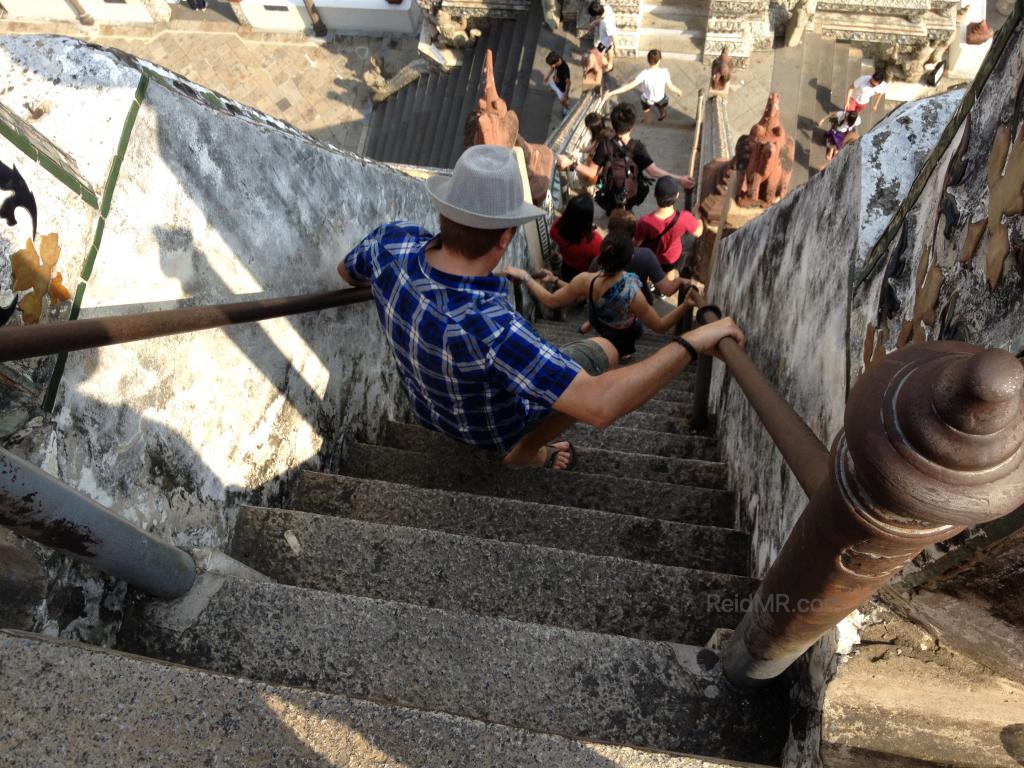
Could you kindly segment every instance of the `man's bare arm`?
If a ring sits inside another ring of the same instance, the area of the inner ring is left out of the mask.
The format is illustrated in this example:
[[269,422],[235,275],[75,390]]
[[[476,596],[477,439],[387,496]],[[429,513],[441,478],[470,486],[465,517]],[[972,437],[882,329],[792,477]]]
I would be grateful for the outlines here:
[[[554,409],[585,423],[601,428],[609,426],[616,420],[647,402],[692,361],[689,354],[681,344],[670,343],[650,357],[628,367],[618,368],[596,377],[581,371],[554,404]],[[689,332],[683,336],[699,353],[715,354],[720,339],[731,337],[741,344],[744,340],[743,334],[731,318],[725,318]]]
[[694,179],[687,175],[678,175],[662,169],[654,163],[652,163],[642,170],[647,175],[655,179],[667,176],[674,178],[686,189],[692,189],[696,183]]
[[344,265],[344,261],[340,261],[338,265],[337,270],[342,280],[350,285],[354,287],[364,287],[370,283],[362,282],[356,280],[350,276]]
[[634,80],[622,86],[607,93],[607,99],[626,92],[640,85],[642,81],[642,75],[638,75]]

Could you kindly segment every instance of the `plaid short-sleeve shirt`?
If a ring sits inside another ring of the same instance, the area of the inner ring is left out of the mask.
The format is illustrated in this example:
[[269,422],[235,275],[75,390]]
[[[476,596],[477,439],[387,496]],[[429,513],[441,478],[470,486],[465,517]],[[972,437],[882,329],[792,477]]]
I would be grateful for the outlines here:
[[424,256],[433,236],[416,225],[396,221],[376,229],[344,258],[345,269],[354,280],[371,284],[380,321],[399,369],[401,380],[418,420],[424,425],[475,446],[505,452],[552,410],[552,405],[581,370],[579,365],[542,339],[514,309],[508,299],[506,279],[496,276],[472,277],[453,275],[431,268]]

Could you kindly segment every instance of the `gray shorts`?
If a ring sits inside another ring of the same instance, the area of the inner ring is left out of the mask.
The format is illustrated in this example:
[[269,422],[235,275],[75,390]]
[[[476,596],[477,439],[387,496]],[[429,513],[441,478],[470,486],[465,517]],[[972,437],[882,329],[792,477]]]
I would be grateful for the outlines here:
[[581,339],[564,345],[559,348],[561,352],[576,362],[590,375],[596,376],[608,370],[610,363],[604,350],[598,343],[590,339]]

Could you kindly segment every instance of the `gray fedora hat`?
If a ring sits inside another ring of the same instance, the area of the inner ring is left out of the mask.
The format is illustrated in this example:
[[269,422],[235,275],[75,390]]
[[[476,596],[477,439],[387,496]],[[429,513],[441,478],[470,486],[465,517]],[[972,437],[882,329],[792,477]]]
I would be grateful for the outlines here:
[[426,181],[427,189],[439,213],[456,223],[479,229],[503,229],[519,225],[546,214],[542,209],[524,201],[524,189],[517,160],[513,151],[505,147],[489,145],[476,145],[466,149],[457,162],[452,176],[433,176]]

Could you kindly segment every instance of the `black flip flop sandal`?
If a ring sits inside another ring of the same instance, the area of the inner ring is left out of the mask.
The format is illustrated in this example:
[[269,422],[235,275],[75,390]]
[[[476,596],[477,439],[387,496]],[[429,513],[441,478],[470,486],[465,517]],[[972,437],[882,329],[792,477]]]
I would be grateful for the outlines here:
[[547,469],[554,469],[554,463],[558,454],[568,452],[569,456],[569,462],[561,471],[569,471],[575,468],[577,461],[577,455],[573,444],[569,441],[564,440],[556,442],[566,442],[570,448],[566,449],[555,448],[554,443],[548,443],[545,447],[550,448],[551,451],[543,467]]

